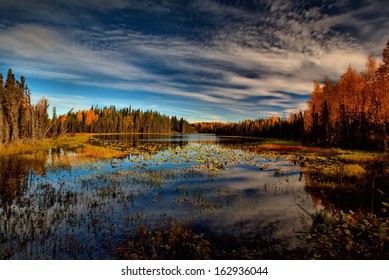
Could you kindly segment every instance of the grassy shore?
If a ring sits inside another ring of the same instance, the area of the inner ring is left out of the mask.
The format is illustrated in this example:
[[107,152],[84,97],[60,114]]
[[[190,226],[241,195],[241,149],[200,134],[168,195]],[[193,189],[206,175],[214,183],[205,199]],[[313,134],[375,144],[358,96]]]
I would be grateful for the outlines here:
[[6,146],[0,146],[0,156],[27,156],[45,154],[52,149],[61,149],[67,152],[75,152],[79,157],[93,159],[109,159],[117,157],[123,157],[125,154],[109,147],[103,147],[91,145],[88,140],[94,135],[92,134],[68,134],[54,139],[50,138],[38,140],[21,140]]

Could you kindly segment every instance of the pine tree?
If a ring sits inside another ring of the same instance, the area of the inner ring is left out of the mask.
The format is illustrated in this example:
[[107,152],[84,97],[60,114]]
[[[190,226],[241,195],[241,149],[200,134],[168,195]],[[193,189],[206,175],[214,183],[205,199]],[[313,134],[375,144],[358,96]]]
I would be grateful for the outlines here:
[[15,141],[19,139],[18,115],[19,108],[19,104],[18,91],[15,79],[11,69],[9,69],[7,75],[4,93],[3,106],[7,129],[6,133],[6,137],[5,141],[8,143],[9,142]]
[[4,85],[3,76],[1,72],[0,75],[0,146],[4,141],[4,136],[5,127],[3,113],[3,107],[4,89]]

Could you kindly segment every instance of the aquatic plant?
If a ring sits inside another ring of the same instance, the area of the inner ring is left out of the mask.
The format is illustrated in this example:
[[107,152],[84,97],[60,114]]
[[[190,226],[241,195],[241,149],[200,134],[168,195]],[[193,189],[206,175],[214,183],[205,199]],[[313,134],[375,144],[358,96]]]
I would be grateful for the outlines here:
[[162,224],[158,224],[149,228],[144,225],[139,226],[132,238],[129,239],[116,249],[116,253],[119,259],[156,259],[160,260],[167,259],[207,259],[210,257],[211,247],[209,241],[205,238],[203,234],[198,234],[193,232],[188,225],[178,221],[166,221]]
[[[190,258],[205,258],[206,254],[201,253],[201,236],[210,243],[211,252],[207,255],[213,258],[264,258],[268,257],[289,258],[296,253],[284,249],[286,237],[277,235],[278,224],[261,239],[263,227],[252,226],[252,216],[245,220],[239,212],[247,206],[248,211],[265,211],[263,204],[272,195],[292,194],[294,200],[303,197],[309,201],[311,197],[301,188],[306,178],[311,196],[316,198],[313,187],[321,194],[324,189],[336,190],[336,199],[343,200],[338,189],[348,190],[345,197],[350,197],[361,184],[375,177],[376,195],[380,195],[379,206],[386,210],[387,196],[380,194],[388,191],[384,188],[387,165],[380,155],[376,155],[373,163],[369,161],[355,162],[356,158],[335,156],[350,154],[340,150],[322,150],[297,146],[267,147],[253,142],[236,144],[188,143],[184,145],[148,142],[135,144],[109,140],[96,140],[89,135],[69,135],[48,142],[40,148],[36,146],[30,151],[24,147],[16,155],[0,156],[0,165],[9,172],[1,172],[0,205],[0,259],[78,259],[117,258],[117,248],[124,250],[122,258],[173,258],[173,251],[166,250],[166,244],[173,246],[171,231],[176,238],[189,235],[185,249],[191,253]],[[230,225],[216,229],[209,224],[230,213],[234,212],[234,230],[227,232]],[[224,241],[218,243],[217,239],[228,236],[237,243],[227,249]],[[162,223],[168,216],[180,222],[180,226]],[[201,225],[189,226],[188,219],[195,222],[202,221]],[[144,252],[133,254],[137,248],[144,248]],[[142,240],[141,236],[147,236],[143,243],[133,240]],[[254,184],[247,188],[246,181]],[[322,199],[324,205],[328,200]],[[207,238],[199,233],[204,232]]]

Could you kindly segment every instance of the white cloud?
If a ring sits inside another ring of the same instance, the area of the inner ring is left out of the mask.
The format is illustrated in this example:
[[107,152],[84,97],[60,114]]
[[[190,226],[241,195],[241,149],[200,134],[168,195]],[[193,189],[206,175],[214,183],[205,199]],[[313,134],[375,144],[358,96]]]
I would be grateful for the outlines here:
[[0,32],[0,40],[5,43],[0,44],[0,50],[9,54],[10,60],[16,57],[20,61],[24,64],[33,65],[34,63],[36,69],[42,68],[51,70],[45,72],[49,77],[66,79],[79,77],[81,79],[86,78],[94,74],[103,75],[106,77],[126,77],[129,79],[139,79],[142,74],[142,70],[130,64],[121,61],[103,50],[95,49],[83,45],[77,42],[71,34],[63,35],[58,31],[47,27],[35,24],[22,24],[10,29]]
[[91,104],[89,99],[85,97],[77,95],[73,95],[70,93],[64,93],[59,95],[58,93],[40,92],[34,92],[31,96],[31,100],[33,104],[36,104],[43,96],[48,100],[51,107],[56,107],[58,115],[65,114],[74,108],[74,111],[81,110],[85,110],[90,108],[92,104]]
[[[45,61],[54,67],[50,70],[46,63],[38,76],[59,79],[71,80],[81,85],[136,91],[157,92],[164,95],[183,97],[206,102],[218,107],[228,106],[230,111],[244,113],[244,108],[253,106],[242,101],[250,97],[263,96],[273,96],[279,98],[257,102],[255,106],[276,106],[290,110],[292,100],[279,92],[291,92],[299,94],[308,94],[312,88],[311,81],[326,75],[340,73],[350,64],[364,65],[364,54],[360,51],[356,53],[351,50],[336,49],[329,53],[313,45],[314,54],[323,53],[317,57],[286,49],[263,49],[245,48],[232,43],[222,45],[217,41],[213,47],[189,44],[181,40],[169,40],[156,36],[142,36],[138,34],[123,34],[119,32],[110,32],[104,41],[117,40],[117,35],[122,37],[111,50],[92,49],[78,43],[75,35],[62,36],[59,32],[39,25],[22,25],[0,33],[0,38],[8,41],[0,48],[13,54],[32,60],[27,63],[32,69],[35,61]],[[207,85],[198,84],[199,91],[190,90],[191,84],[182,84],[176,81],[177,75],[154,74],[136,65],[143,57],[159,59],[157,63],[181,70],[180,76],[189,80],[194,79],[191,75],[197,72],[203,75],[203,82],[209,82]],[[227,66],[232,65],[239,70],[265,71],[265,76],[258,78],[246,78]],[[218,86],[208,75],[219,75],[219,82],[223,82],[225,86]],[[90,73],[104,76],[102,80],[94,80],[89,77]],[[307,61],[312,63],[311,69],[304,69]],[[122,51],[128,51],[121,61]],[[110,83],[109,77],[119,80]],[[312,76],[322,71],[322,76]],[[146,79],[154,83],[145,83]]]
[[17,55],[27,58],[37,57],[36,56],[40,57],[45,54],[55,51],[63,51],[65,40],[57,32],[39,25],[31,24],[29,25],[19,25],[15,27],[0,33],[0,38],[1,42],[0,48],[4,51],[8,51],[12,52]]
[[[378,9],[385,10],[384,5],[372,2],[363,9],[355,10],[336,15],[323,14],[318,7],[298,11],[294,2],[268,1],[266,12],[241,8],[242,2],[236,1],[229,6],[212,1],[193,1],[190,7],[194,12],[210,13],[219,24],[209,31],[208,42],[187,40],[186,34],[168,35],[164,34],[135,32],[128,26],[108,26],[87,12],[90,8],[102,12],[118,10],[126,7],[159,13],[166,13],[177,8],[175,3],[166,0],[163,5],[153,5],[147,2],[117,0],[81,1],[57,2],[69,9],[59,15],[63,25],[54,20],[58,6],[50,6],[51,1],[43,1],[34,9],[25,13],[43,18],[41,10],[50,15],[43,24],[2,24],[0,30],[0,50],[3,56],[0,62],[14,65],[33,77],[47,78],[71,82],[80,85],[119,89],[133,92],[142,91],[159,94],[163,97],[172,96],[205,103],[214,109],[225,108],[242,116],[246,113],[257,112],[266,107],[276,106],[285,112],[290,112],[294,108],[303,109],[305,105],[300,99],[296,100],[286,92],[304,96],[312,91],[312,80],[326,77],[337,78],[350,65],[358,70],[363,69],[369,53],[381,51],[389,34],[389,23],[381,16],[367,21],[364,12],[376,13]],[[366,42],[347,34],[336,33],[332,27],[346,23],[355,27]],[[14,7],[22,10],[24,6],[13,1],[8,1],[7,11]],[[77,9],[85,13],[79,21],[69,12]],[[86,30],[82,25],[86,17],[90,24]],[[25,7],[30,7],[34,1],[24,1]],[[57,24],[47,25],[50,20]],[[70,18],[76,22],[68,22]]]

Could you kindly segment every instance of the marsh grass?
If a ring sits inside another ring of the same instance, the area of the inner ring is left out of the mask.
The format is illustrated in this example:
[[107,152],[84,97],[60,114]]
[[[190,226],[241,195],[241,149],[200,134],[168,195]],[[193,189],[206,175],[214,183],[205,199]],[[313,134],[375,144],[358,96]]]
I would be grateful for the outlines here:
[[[0,157],[9,156],[19,156],[28,161],[41,160],[46,160],[50,151],[58,150],[63,151],[65,155],[63,158],[66,162],[65,165],[73,164],[80,164],[84,162],[92,162],[96,160],[105,160],[115,158],[121,158],[127,156],[124,152],[116,150],[110,147],[93,146],[89,140],[91,136],[90,134],[71,134],[52,139],[43,139],[38,141],[26,140],[21,140],[6,146],[0,146]],[[54,162],[60,165],[64,165],[61,157],[60,157]],[[75,153],[76,156],[70,157],[66,156],[66,154],[71,152]],[[51,167],[55,167],[53,162]]]
[[317,177],[322,177],[323,181],[330,180],[334,180],[340,182],[343,180],[349,180],[354,179],[359,180],[364,179],[365,173],[366,175],[366,170],[362,166],[358,164],[332,164],[330,165],[321,165],[315,167],[315,169],[310,171]]
[[342,162],[349,163],[365,164],[371,162],[375,160],[379,157],[379,155],[365,152],[355,152],[351,153],[346,153],[348,154],[343,153],[336,156],[336,159]]
[[211,251],[211,245],[204,235],[193,232],[189,226],[179,221],[165,221],[164,223],[149,227],[145,225],[140,225],[137,229],[134,235],[116,249],[116,253],[119,259],[146,259],[150,260],[183,259],[200,260],[209,259]]
[[108,148],[89,145],[90,144],[86,144],[81,147],[79,147],[74,150],[75,152],[81,160],[92,159],[97,159],[102,160],[116,158],[120,157],[121,158],[125,156],[125,153],[121,152],[122,151],[113,150]]
[[262,145],[269,145],[271,144],[283,146],[293,146],[298,147],[296,146],[301,146],[301,142],[297,141],[289,140],[280,139],[270,138],[264,138],[266,139],[261,139],[263,140],[259,143]]
[[346,164],[343,166],[342,175],[345,176],[347,178],[357,179],[358,180],[363,179],[366,173],[366,171],[361,165],[357,164]]
[[314,197],[320,200],[323,206],[327,209],[340,209],[344,211],[352,210],[357,211],[361,210],[366,211],[372,211],[380,216],[382,205],[388,201],[389,187],[389,159],[387,153],[376,153],[356,151],[347,151],[338,149],[330,153],[324,149],[320,154],[305,156],[303,169],[306,184],[305,189]]
[[26,140],[21,140],[10,144],[5,146],[0,146],[0,156],[26,155],[33,155],[37,153],[41,153],[45,152],[52,147],[52,143],[51,140],[45,139],[43,140],[38,141]]
[[[196,215],[204,217],[220,213],[247,196],[239,190],[231,190],[223,184],[214,189],[210,186],[230,172],[231,167],[274,177],[299,174],[299,165],[305,174],[304,178],[309,186],[323,196],[332,197],[324,191],[331,190],[339,200],[339,190],[347,190],[345,197],[348,199],[374,177],[376,186],[384,184],[385,180],[377,180],[378,176],[385,178],[388,167],[381,155],[370,154],[364,157],[363,153],[354,154],[348,151],[303,147],[296,143],[277,141],[231,145],[177,145],[142,143],[134,147],[121,142],[97,141],[88,134],[66,136],[34,142],[24,141],[0,149],[1,166],[10,172],[0,174],[3,187],[0,193],[1,202],[8,207],[0,208],[0,258],[22,259],[45,258],[97,258],[112,257],[137,259],[214,258],[259,258],[288,256],[284,255],[282,240],[274,240],[272,230],[265,234],[254,229],[238,239],[232,234],[230,239],[222,239],[236,242],[229,249],[226,242],[218,242],[219,235],[202,235],[201,227],[194,227],[186,222]],[[160,222],[167,217],[164,211],[173,213],[180,221]],[[187,210],[191,217],[182,217]],[[294,168],[289,170],[288,163]],[[385,195],[385,203],[389,202]]]

